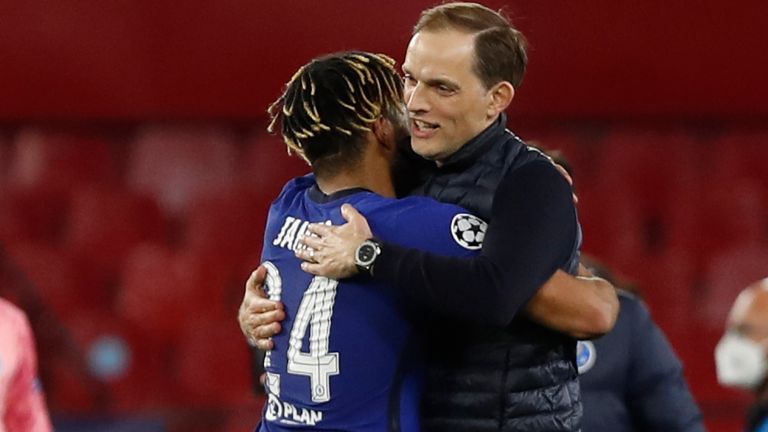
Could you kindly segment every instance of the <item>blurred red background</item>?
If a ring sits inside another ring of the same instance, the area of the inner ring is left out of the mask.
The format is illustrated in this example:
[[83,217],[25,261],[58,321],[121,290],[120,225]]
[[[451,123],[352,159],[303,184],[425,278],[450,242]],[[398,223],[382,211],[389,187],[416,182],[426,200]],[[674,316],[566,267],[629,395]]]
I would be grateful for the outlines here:
[[[308,170],[300,161],[288,157],[279,139],[264,134],[265,110],[297,67],[319,54],[347,49],[386,52],[400,61],[419,11],[434,4],[424,1],[379,3],[357,2],[149,1],[0,0],[0,240],[8,257],[2,266],[0,292],[25,305],[36,327],[44,379],[53,413],[64,419],[107,413],[114,415],[158,415],[171,430],[250,430],[259,417],[259,398],[250,393],[249,354],[234,320],[243,282],[260,253],[260,235],[268,203],[287,179]],[[713,350],[733,298],[749,282],[768,275],[768,85],[768,55],[765,51],[767,3],[749,0],[727,5],[710,0],[693,3],[541,0],[485,3],[494,8],[504,7],[531,44],[529,73],[510,111],[510,127],[524,138],[562,150],[573,163],[587,250],[639,284],[653,312],[684,361],[690,384],[712,431],[738,431],[749,396],[720,388],[714,378]],[[121,375],[108,379],[93,377],[86,367],[90,352],[102,335],[118,335],[129,347],[133,360]]]

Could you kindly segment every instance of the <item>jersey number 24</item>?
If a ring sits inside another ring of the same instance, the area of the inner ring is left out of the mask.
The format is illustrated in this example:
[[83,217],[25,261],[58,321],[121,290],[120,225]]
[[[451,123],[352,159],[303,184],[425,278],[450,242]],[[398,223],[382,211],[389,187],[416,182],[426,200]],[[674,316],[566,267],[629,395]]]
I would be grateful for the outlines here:
[[[305,290],[290,333],[287,357],[287,370],[289,374],[308,376],[310,380],[311,398],[313,402],[328,402],[331,397],[329,381],[330,376],[339,374],[339,352],[329,352],[329,344],[332,313],[337,290],[338,281],[319,276],[315,276],[311,281],[309,287]],[[266,289],[270,300],[280,301],[282,292],[282,281],[279,271],[275,265],[266,261],[263,265],[267,268]],[[310,331],[308,352],[303,350],[303,344],[308,328]],[[270,352],[265,359],[265,367],[271,363]]]

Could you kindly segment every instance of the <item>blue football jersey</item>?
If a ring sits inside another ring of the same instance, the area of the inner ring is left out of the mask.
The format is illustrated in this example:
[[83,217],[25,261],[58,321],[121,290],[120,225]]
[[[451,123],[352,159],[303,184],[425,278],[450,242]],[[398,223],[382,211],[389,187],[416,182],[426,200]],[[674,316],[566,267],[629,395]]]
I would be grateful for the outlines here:
[[375,236],[385,241],[449,256],[472,256],[481,246],[486,224],[459,207],[440,203],[425,197],[390,199],[362,189],[346,191],[329,197],[318,191],[312,174],[289,182],[271,206],[265,232],[262,261],[268,269],[266,289],[269,298],[284,302],[287,316],[280,334],[273,337],[275,347],[265,358],[267,398],[260,431],[318,430],[323,431],[418,431],[418,416],[420,367],[417,360],[418,344],[409,346],[413,336],[410,322],[406,319],[403,305],[396,297],[393,289],[358,277],[339,281],[304,273],[294,253],[309,223],[344,224],[339,207],[349,202],[366,217]]

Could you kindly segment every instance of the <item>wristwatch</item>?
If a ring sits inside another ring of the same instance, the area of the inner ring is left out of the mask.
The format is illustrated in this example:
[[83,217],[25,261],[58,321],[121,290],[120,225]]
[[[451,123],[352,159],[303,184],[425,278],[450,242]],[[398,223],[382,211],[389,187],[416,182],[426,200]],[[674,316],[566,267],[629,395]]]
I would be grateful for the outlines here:
[[375,262],[381,251],[381,244],[373,238],[366,240],[358,246],[355,252],[355,264],[361,274],[373,275],[373,269]]

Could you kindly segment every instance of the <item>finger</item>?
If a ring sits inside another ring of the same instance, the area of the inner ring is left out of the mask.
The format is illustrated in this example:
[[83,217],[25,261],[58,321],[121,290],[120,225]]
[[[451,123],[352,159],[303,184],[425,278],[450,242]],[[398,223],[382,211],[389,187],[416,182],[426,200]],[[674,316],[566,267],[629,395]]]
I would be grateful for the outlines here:
[[262,373],[259,377],[259,381],[262,386],[264,386],[266,382],[266,373]]
[[273,349],[274,349],[274,342],[270,339],[259,339],[261,340],[256,340],[255,345],[258,349],[265,351],[269,351]]
[[341,205],[341,213],[347,221],[348,224],[353,227],[353,232],[357,235],[365,237],[373,237],[373,234],[368,226],[368,220],[355,208],[348,204]]
[[314,255],[313,250],[309,249],[299,249],[295,251],[295,256],[303,261],[312,262],[314,261]]
[[320,250],[323,246],[323,241],[320,237],[304,236],[300,239],[300,243],[307,247],[316,250]]
[[346,203],[341,206],[341,213],[343,217],[347,222],[351,222],[354,219],[365,218],[350,204]]
[[323,266],[319,265],[321,264],[306,262],[306,261],[301,263],[301,266],[302,270],[308,273],[315,275],[319,275],[323,274],[322,269],[323,271]]
[[279,322],[285,319],[285,314],[284,310],[278,309],[273,311],[259,313],[252,316],[249,322],[251,326],[256,327],[264,325],[268,325],[274,323]]
[[246,282],[246,290],[258,293],[262,292],[266,278],[267,271],[265,266],[260,265],[257,269],[252,272]]
[[262,297],[252,297],[248,303],[246,307],[247,311],[251,313],[259,313],[269,311],[276,309],[278,302],[274,300],[270,300],[266,298]]
[[[309,232],[310,232],[320,237],[326,236],[332,232],[332,227],[328,225],[322,224],[312,223],[314,224],[309,224],[307,228]],[[304,236],[307,238],[312,236]]]
[[360,213],[352,206],[348,204],[344,204],[341,209],[342,215],[348,223],[354,227],[355,231],[368,230],[368,224],[366,218]]
[[281,331],[282,327],[279,322],[274,322],[270,324],[257,326],[254,330],[252,336],[253,337],[258,340],[259,339],[272,338],[270,337],[277,335]]

